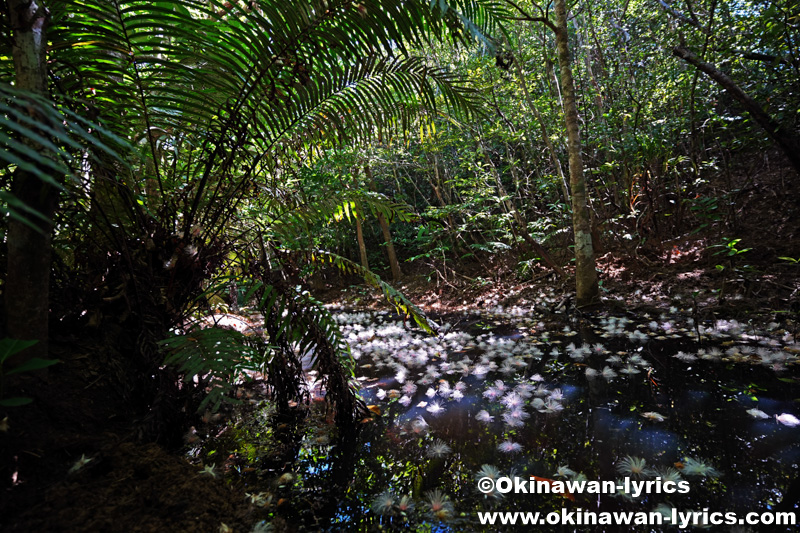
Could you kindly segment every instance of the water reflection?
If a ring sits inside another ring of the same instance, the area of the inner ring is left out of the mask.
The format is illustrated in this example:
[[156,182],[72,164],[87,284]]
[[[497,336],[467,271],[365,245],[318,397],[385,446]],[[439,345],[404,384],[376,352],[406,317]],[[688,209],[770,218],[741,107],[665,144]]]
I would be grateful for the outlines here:
[[[321,410],[306,419],[302,446],[292,445],[281,466],[297,473],[298,480],[282,492],[292,504],[274,510],[275,517],[290,516],[303,530],[373,530],[378,526],[399,530],[425,525],[435,531],[482,531],[476,524],[477,510],[546,511],[568,507],[599,510],[714,509],[739,512],[764,511],[782,500],[788,483],[798,477],[800,427],[777,423],[776,415],[797,413],[796,394],[797,344],[785,331],[758,332],[732,321],[696,325],[676,312],[669,316],[645,317],[639,323],[627,317],[602,316],[558,323],[516,311],[496,310],[495,314],[438,317],[445,332],[436,339],[410,331],[386,314],[342,313],[336,315],[353,350],[363,400],[381,415],[365,421],[357,436],[338,435]],[[558,496],[484,495],[476,489],[476,474],[494,472],[554,479],[615,480],[626,474],[645,479],[686,479],[692,484],[689,494],[575,496],[574,502]],[[225,445],[237,449],[256,446],[244,430]],[[253,485],[263,484],[263,467],[260,478],[246,480]],[[596,526],[595,531],[615,531],[613,527]],[[241,428],[252,427],[252,421],[240,420]]]

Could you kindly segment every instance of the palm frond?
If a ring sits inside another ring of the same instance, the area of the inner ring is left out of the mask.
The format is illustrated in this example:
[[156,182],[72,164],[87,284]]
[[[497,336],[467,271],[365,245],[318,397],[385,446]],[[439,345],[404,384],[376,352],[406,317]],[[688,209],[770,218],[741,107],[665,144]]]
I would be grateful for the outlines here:
[[318,249],[312,255],[312,261],[316,261],[333,264],[343,272],[356,274],[362,276],[365,281],[372,286],[381,290],[386,300],[395,307],[397,313],[402,316],[413,318],[419,327],[428,333],[435,334],[440,327],[425,315],[423,311],[416,306],[403,294],[384,281],[374,273],[357,263],[336,254]]
[[[325,391],[327,400],[334,406],[342,422],[352,421],[352,416],[356,408],[355,389],[350,380],[353,376],[353,364],[348,344],[344,340],[337,324],[324,306],[305,291],[282,284],[271,285],[259,280],[240,280],[238,285],[246,291],[245,299],[257,298],[256,307],[263,317],[267,340],[257,335],[247,336],[239,332],[219,327],[195,327],[185,334],[174,336],[159,343],[166,352],[165,364],[178,366],[186,382],[199,381],[209,390],[198,410],[202,410],[210,403],[215,410],[226,398],[236,379],[243,379],[253,372],[259,372],[266,376],[266,382],[278,404],[285,409],[291,401],[300,402],[307,401],[311,392],[300,384],[305,383],[304,370],[319,370],[321,391]],[[230,278],[224,276],[205,291],[200,299],[206,299],[227,289]]]
[[[349,346],[342,337],[340,329],[326,308],[306,291],[280,284],[262,286],[263,294],[259,302],[259,307],[264,317],[265,330],[269,332],[271,342],[284,347],[279,366],[271,365],[270,370],[281,374],[270,374],[270,382],[274,376],[278,385],[283,385],[285,371],[302,373],[304,367],[319,369],[321,389],[325,390],[328,402],[336,407],[337,418],[343,423],[350,423],[356,408],[355,389],[351,381],[354,369]],[[286,392],[277,388],[278,396]],[[290,382],[298,383],[297,377]]]
[[163,340],[158,344],[167,352],[164,363],[178,367],[187,383],[198,381],[207,389],[207,394],[198,407],[198,411],[204,411],[208,405],[215,412],[223,401],[233,401],[229,393],[236,380],[248,378],[251,373],[261,371],[268,346],[258,339],[250,339],[238,331],[217,327],[196,328],[188,333]]
[[[106,157],[124,165],[124,160],[121,153],[128,149],[127,143],[104,126],[86,119],[64,107],[58,107],[54,102],[17,89],[4,83],[0,83],[0,141],[4,148],[0,153],[7,176],[17,169],[28,172],[57,189],[63,190],[66,181],[80,182],[83,166],[90,160],[99,157]],[[42,218],[42,215],[18,200],[9,192],[0,190],[0,200],[13,218],[31,224],[29,216]]]
[[408,222],[418,219],[417,215],[410,210],[409,206],[391,200],[384,195],[376,192],[359,190],[344,190],[322,197],[313,197],[302,203],[288,203],[283,196],[268,203],[260,217],[269,216],[269,220],[265,220],[262,232],[270,235],[272,240],[283,246],[292,247],[292,243],[301,242],[303,237],[310,237],[319,227],[344,218],[350,218],[350,213],[359,207],[363,210],[368,210],[375,215],[381,215],[390,221]]
[[186,139],[202,133],[194,142],[198,164],[185,168],[180,179],[197,187],[192,212],[197,212],[210,182],[226,174],[240,154],[251,152],[243,180],[274,167],[283,150],[296,151],[299,144],[363,139],[394,126],[405,130],[415,113],[434,110],[437,94],[449,105],[467,114],[477,109],[475,92],[464,87],[459,78],[442,70],[431,68],[418,58],[394,59],[396,52],[407,53],[406,43],[421,45],[428,34],[447,31],[446,17],[454,15],[472,20],[481,31],[496,31],[501,11],[495,1],[436,2],[434,10],[427,2],[402,2],[398,0],[349,1],[262,1],[245,5],[184,0],[167,5],[125,1],[95,3],[73,0],[60,3],[53,18],[51,63],[63,92],[85,100],[95,112],[120,118],[120,132],[136,132],[131,140],[147,144],[160,188],[166,178],[159,162],[153,131],[170,136],[179,129]]

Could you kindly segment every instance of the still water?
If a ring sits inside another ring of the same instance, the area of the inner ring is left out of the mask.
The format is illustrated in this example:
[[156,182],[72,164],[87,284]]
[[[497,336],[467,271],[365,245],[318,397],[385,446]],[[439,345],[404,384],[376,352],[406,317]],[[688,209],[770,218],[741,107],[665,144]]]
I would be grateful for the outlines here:
[[[434,317],[441,327],[439,336],[428,336],[407,326],[390,313],[332,311],[350,345],[362,398],[374,415],[362,420],[355,435],[340,435],[318,401],[301,421],[280,422],[265,401],[242,413],[219,439],[206,442],[202,452],[228,456],[226,475],[244,486],[255,504],[268,509],[274,530],[323,531],[483,531],[514,530],[512,526],[480,525],[478,511],[554,512],[566,511],[671,513],[697,511],[746,513],[798,509],[790,487],[800,475],[800,395],[797,378],[799,345],[788,325],[775,323],[755,325],[728,320],[694,322],[688,312],[674,308],[652,316],[599,315],[578,317],[499,307],[479,313]],[[648,492],[529,494],[479,488],[478,481],[488,477],[493,483],[505,476],[537,479],[541,490],[559,481],[653,481]],[[679,529],[665,522],[659,526],[576,525],[518,526],[519,530],[564,531],[663,531]],[[678,493],[656,493],[656,480],[689,488]],[[711,528],[716,531],[748,531],[747,527],[727,525]],[[797,530],[773,525],[767,531]]]

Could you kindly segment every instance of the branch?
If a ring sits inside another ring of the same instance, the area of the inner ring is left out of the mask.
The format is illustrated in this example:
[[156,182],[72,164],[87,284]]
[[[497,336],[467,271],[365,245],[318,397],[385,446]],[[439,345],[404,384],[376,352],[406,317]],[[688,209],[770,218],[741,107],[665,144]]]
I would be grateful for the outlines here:
[[527,12],[512,0],[505,0],[507,4],[509,4],[521,14],[521,17],[509,17],[513,20],[520,20],[534,22],[541,22],[554,31],[556,30],[555,25],[549,20],[545,11],[537,4],[533,4],[538,8],[541,13],[541,16],[535,17]]
[[734,51],[739,54],[740,54],[742,58],[750,60],[762,61],[770,63],[777,64],[789,65],[792,63],[786,59],[782,58],[778,56],[756,52]]
[[658,2],[664,11],[670,14],[674,17],[681,21],[693,26],[705,34],[710,34],[710,31],[699,23],[699,21],[694,17],[689,17],[679,12],[673,8],[663,0],[658,0]]
[[729,95],[739,102],[757,123],[764,129],[767,134],[779,147],[791,162],[796,171],[800,174],[800,138],[792,131],[782,125],[767,114],[759,103],[746,93],[724,72],[720,70],[713,64],[704,62],[690,50],[684,46],[677,46],[672,49],[673,54],[705,73],[727,91]]

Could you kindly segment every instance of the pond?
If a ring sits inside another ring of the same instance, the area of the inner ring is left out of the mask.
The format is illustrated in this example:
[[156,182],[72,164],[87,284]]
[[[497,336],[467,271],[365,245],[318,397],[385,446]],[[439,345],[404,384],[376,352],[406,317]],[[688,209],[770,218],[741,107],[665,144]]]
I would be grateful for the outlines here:
[[[356,435],[339,435],[321,402],[314,402],[304,420],[278,421],[271,405],[254,399],[252,408],[241,411],[222,434],[191,451],[207,463],[225,462],[226,476],[245,486],[253,503],[269,510],[274,530],[341,531],[497,531],[513,527],[481,525],[479,511],[539,512],[543,522],[548,513],[574,513],[565,525],[547,524],[546,531],[664,531],[678,526],[592,524],[585,513],[659,513],[663,516],[699,511],[692,523],[697,528],[714,512],[736,512],[737,520],[751,512],[794,510],[800,466],[800,429],[797,376],[799,345],[786,325],[771,323],[757,327],[732,320],[693,321],[691,311],[676,308],[651,316],[600,314],[579,317],[554,314],[540,306],[534,309],[512,308],[434,317],[441,326],[439,337],[412,330],[390,313],[333,311],[352,349],[362,397],[375,416],[363,420]],[[747,531],[747,527],[726,525],[724,530]],[[770,531],[789,531],[795,528],[772,525]]]

